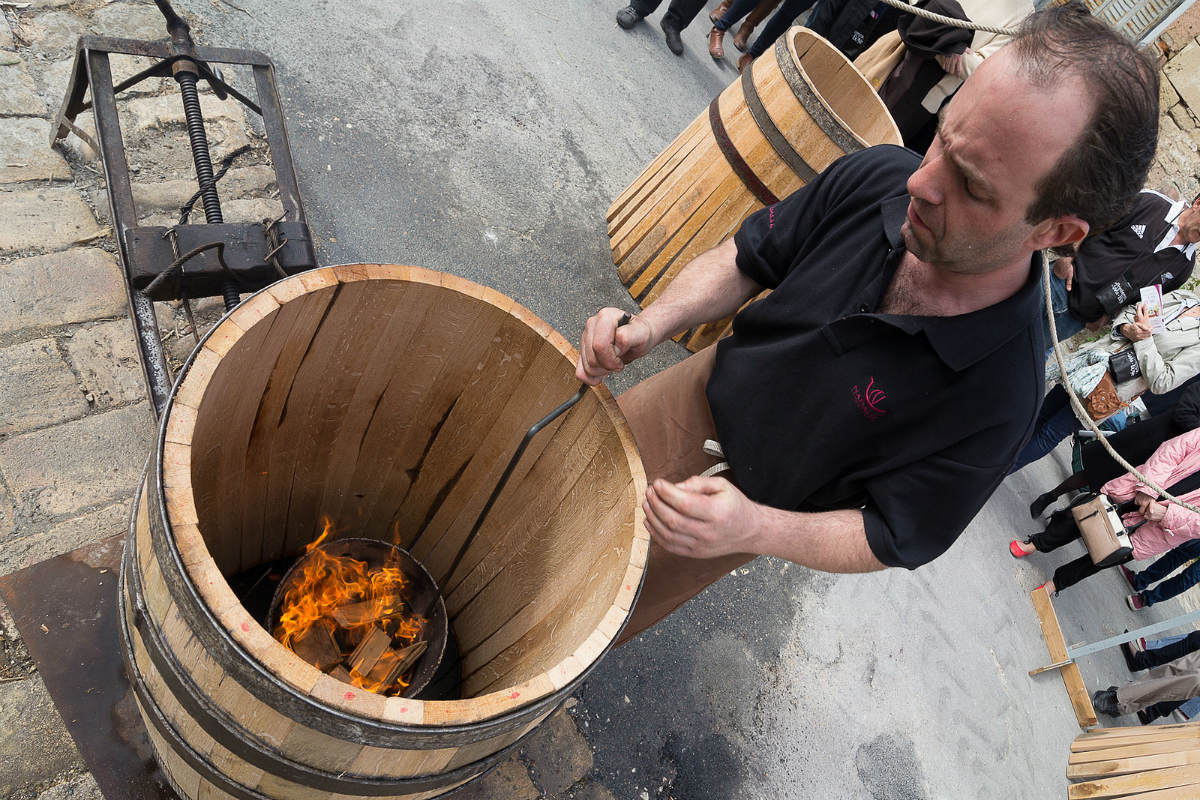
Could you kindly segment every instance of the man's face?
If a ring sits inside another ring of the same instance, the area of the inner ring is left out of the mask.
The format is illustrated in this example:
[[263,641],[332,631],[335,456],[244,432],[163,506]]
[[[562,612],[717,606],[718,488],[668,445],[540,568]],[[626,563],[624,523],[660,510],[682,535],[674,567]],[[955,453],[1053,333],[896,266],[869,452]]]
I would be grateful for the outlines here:
[[1080,135],[1092,108],[1086,89],[1078,80],[1065,79],[1057,89],[1037,89],[1018,73],[1010,47],[994,54],[968,79],[944,111],[938,133],[918,169],[906,183],[911,199],[902,233],[908,250],[939,269],[959,273],[985,273],[1008,264],[1038,248],[1030,243],[1036,228],[1025,221],[1025,213],[1035,200],[1037,184]]
[[1182,211],[1176,221],[1179,230],[1179,234],[1187,244],[1200,242],[1200,196],[1190,206]]

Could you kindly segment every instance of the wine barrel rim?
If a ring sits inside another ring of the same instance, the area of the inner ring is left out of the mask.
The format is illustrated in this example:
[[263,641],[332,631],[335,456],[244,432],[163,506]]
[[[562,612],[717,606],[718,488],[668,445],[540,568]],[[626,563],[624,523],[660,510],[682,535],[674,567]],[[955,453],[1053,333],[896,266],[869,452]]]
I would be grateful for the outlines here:
[[[321,673],[313,687],[299,682],[290,674],[278,674],[258,652],[260,646],[272,647],[301,673],[317,671],[274,640],[259,624],[230,631],[214,612],[216,593],[229,587],[223,581],[211,587],[198,584],[193,573],[201,567],[220,574],[201,536],[182,543],[173,534],[163,537],[173,562],[188,579],[185,583],[222,637],[239,653],[323,712],[332,711],[403,733],[461,728],[474,731],[475,723],[508,720],[573,688],[586,677],[623,628],[641,586],[649,540],[642,509],[635,503],[629,563],[622,585],[602,621],[571,654],[533,679],[468,699],[434,701],[394,698],[384,700],[390,712],[382,716],[373,710],[381,696],[365,692],[325,692],[322,699],[311,694],[324,680],[342,688],[342,683]],[[158,446],[164,456],[156,465],[155,501],[162,521],[170,528],[195,523],[181,514],[178,501],[195,516],[188,474],[186,485],[167,486],[163,467],[168,455],[190,458],[190,435],[196,422],[194,413],[175,414],[178,406],[195,413],[219,361],[252,325],[286,303],[309,292],[369,279],[401,280],[443,287],[496,307],[524,322],[568,359],[574,360],[577,352],[567,340],[534,313],[498,291],[457,276],[417,266],[362,263],[322,267],[285,278],[252,295],[225,316],[204,335],[181,369],[159,425]],[[646,479],[630,429],[609,390],[602,384],[591,388],[609,418],[622,445],[636,497],[644,494]],[[426,708],[436,711],[437,723],[424,723]],[[198,372],[194,367],[201,358],[208,362]],[[527,697],[523,689],[544,687]],[[620,624],[609,622],[618,611]],[[185,496],[174,491],[188,489]]]
[[[818,34],[803,26],[793,26],[780,40],[781,44],[785,42],[791,65],[799,71],[807,86],[813,89],[813,97],[832,117],[840,125],[841,132],[853,138],[858,144],[857,149],[873,146],[854,126],[849,125],[846,120],[830,103],[823,92],[815,91],[816,86],[810,73],[806,68],[797,44],[803,40],[826,44],[821,53],[827,57],[840,59],[845,66],[857,72],[852,62],[839,50]],[[883,113],[877,118],[891,123],[888,132],[894,134],[894,140],[888,143],[902,145],[902,138],[893,118],[880,97],[875,91],[862,92],[856,87],[855,91],[859,99],[877,106]],[[787,62],[780,56],[779,60],[782,67]],[[863,86],[870,90],[870,85],[864,81]],[[847,147],[846,152],[852,151]]]

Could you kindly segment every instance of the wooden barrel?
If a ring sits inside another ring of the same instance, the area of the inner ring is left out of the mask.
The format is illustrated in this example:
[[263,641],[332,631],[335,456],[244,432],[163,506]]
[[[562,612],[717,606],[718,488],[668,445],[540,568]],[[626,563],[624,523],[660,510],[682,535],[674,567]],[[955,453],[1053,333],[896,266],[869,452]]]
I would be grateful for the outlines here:
[[[777,40],[773,55],[761,56],[673,141],[609,207],[607,217],[613,259],[622,282],[643,308],[657,298],[683,266],[696,256],[732,236],[746,216],[791,194],[844,154],[878,143],[902,144],[900,133],[880,98],[849,61],[826,40],[806,28],[794,27]],[[729,319],[692,329],[679,337],[694,352],[717,340],[728,327]]]
[[[469,781],[499,761],[580,684],[623,627],[640,586],[648,542],[638,502],[646,482],[630,432],[611,395],[601,385],[534,438],[454,574],[445,573],[527,428],[575,392],[574,351],[560,335],[509,298],[465,280],[412,266],[354,265],[318,269],[285,279],[246,300],[215,327],[193,353],[170,399],[130,526],[120,591],[126,664],[158,759],[182,796],[189,798],[429,798]],[[329,516],[337,536],[396,540],[424,564],[441,587],[461,658],[461,699],[424,701],[372,694],[323,674],[280,645],[236,597],[228,580],[249,568],[299,554],[320,529],[320,516]]]

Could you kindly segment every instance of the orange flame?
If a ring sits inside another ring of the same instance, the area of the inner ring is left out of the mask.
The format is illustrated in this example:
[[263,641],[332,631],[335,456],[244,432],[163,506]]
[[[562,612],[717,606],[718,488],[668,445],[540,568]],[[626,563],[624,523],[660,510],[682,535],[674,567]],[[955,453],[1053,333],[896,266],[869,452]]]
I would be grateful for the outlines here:
[[[315,623],[327,620],[351,642],[357,642],[374,624],[384,625],[395,647],[402,648],[414,642],[420,634],[425,620],[406,611],[404,601],[408,582],[397,562],[390,559],[383,567],[372,570],[366,562],[348,557],[330,555],[318,547],[334,532],[332,521],[326,517],[323,521],[323,532],[307,546],[305,562],[298,577],[284,595],[279,623],[273,633],[275,638],[291,650]],[[352,670],[351,675],[353,684],[375,693],[389,687]],[[399,657],[390,649],[377,662],[374,674],[385,674]],[[399,690],[409,685],[404,680],[397,680],[389,684]],[[350,619],[346,619],[345,610],[353,605],[356,614]]]

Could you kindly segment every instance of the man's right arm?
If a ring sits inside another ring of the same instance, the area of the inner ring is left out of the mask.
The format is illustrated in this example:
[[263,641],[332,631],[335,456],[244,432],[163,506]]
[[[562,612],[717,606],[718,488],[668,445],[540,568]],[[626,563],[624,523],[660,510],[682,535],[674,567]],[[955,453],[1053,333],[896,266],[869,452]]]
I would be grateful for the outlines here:
[[699,255],[685,266],[672,280],[661,296],[623,327],[617,327],[623,312],[614,308],[604,308],[587,321],[582,339],[576,375],[582,381],[594,385],[675,334],[700,324],[729,316],[763,288],[737,268],[737,247],[732,236],[720,245]]

